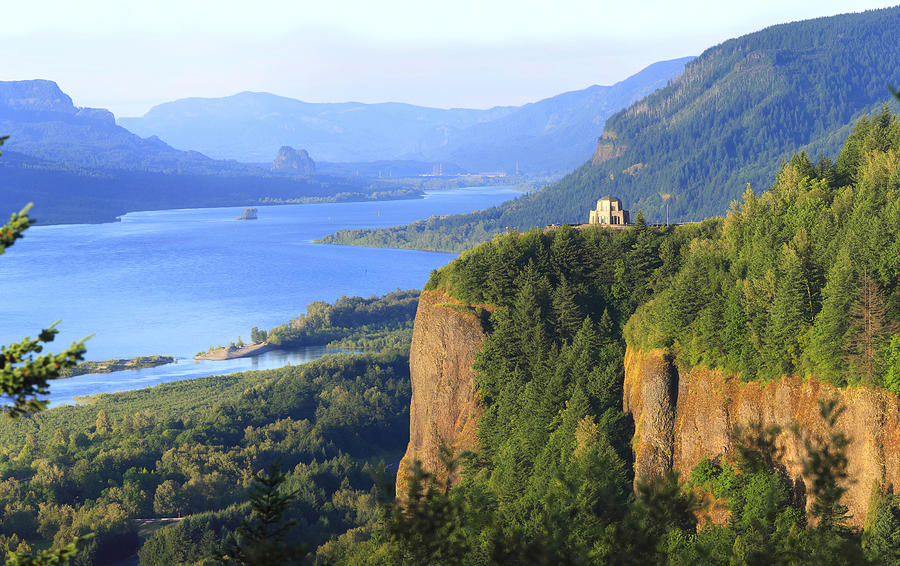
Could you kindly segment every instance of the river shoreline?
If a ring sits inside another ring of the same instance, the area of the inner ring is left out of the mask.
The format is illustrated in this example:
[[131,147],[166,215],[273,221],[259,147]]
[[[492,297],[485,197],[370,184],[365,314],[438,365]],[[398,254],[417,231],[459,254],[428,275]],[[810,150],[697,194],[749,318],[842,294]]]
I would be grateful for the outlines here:
[[119,358],[102,361],[87,361],[78,363],[76,366],[62,373],[60,378],[69,378],[89,374],[95,374],[110,373],[127,370],[151,368],[176,362],[173,356],[151,355],[147,356],[139,356],[128,359]]
[[266,343],[258,343],[239,347],[235,347],[219,348],[209,352],[198,354],[194,356],[194,360],[225,360],[255,356],[270,351],[275,348]]

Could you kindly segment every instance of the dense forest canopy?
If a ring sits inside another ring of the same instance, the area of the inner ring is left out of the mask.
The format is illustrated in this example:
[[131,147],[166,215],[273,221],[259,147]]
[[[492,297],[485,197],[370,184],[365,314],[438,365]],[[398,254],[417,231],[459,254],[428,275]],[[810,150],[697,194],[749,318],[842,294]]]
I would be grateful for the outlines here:
[[[309,550],[350,528],[358,526],[376,507],[370,492],[379,460],[398,460],[406,444],[410,393],[407,355],[387,352],[368,356],[333,356],[300,366],[177,382],[147,390],[103,396],[86,405],[61,407],[16,421],[0,419],[0,552],[67,544],[75,535],[95,534],[76,558],[76,564],[108,564],[127,557],[139,548],[139,534],[150,537],[141,550],[141,563],[165,565],[195,561],[211,556],[246,514],[247,491],[255,473],[275,463],[288,473],[287,486],[300,492],[286,517],[297,522],[289,537]],[[185,518],[155,534],[139,531],[138,518],[152,527],[156,518]]]
[[772,189],[758,197],[748,189],[741,204],[735,203],[726,218],[718,220],[682,246],[680,268],[632,321],[628,340],[636,346],[671,348],[684,363],[723,368],[746,379],[769,378],[796,372],[815,374],[838,385],[859,383],[878,384],[900,394],[900,159],[900,120],[886,109],[857,123],[834,164],[825,159],[814,165],[804,152],[783,163]]

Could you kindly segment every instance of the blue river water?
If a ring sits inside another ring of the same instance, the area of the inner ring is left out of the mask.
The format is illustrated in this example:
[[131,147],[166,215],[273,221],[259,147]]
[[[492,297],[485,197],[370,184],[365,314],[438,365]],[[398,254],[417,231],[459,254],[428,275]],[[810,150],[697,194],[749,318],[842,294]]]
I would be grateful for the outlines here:
[[270,353],[254,359],[195,363],[191,358],[196,352],[250,335],[250,327],[269,328],[295,318],[314,300],[332,301],[343,295],[372,296],[399,289],[422,288],[432,270],[449,262],[456,255],[421,251],[316,244],[312,241],[337,229],[393,226],[436,215],[460,213],[490,207],[520,194],[508,187],[477,187],[428,193],[421,199],[375,202],[258,206],[258,220],[236,221],[243,208],[187,209],[128,213],[116,224],[35,226],[0,258],[0,345],[17,341],[60,319],[60,333],[50,351],[89,335],[87,359],[98,360],[156,354],[176,356],[180,363],[155,368],[72,378],[52,384],[51,403],[67,402],[75,396],[135,388],[176,379],[297,363],[316,357],[322,352]]

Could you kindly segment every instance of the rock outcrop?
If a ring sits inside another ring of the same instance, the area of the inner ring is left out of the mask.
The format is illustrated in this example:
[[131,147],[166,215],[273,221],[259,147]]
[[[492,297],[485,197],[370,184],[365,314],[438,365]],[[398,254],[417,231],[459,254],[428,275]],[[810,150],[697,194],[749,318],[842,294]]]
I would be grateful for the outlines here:
[[419,460],[427,471],[440,475],[444,469],[440,459],[440,448],[442,444],[459,454],[477,447],[477,422],[481,414],[472,365],[485,336],[481,322],[477,316],[442,291],[425,291],[420,295],[415,321],[410,356],[412,395],[410,410],[410,440],[406,453],[400,463],[397,476],[397,492],[402,495],[405,491],[408,470],[414,461]]
[[297,150],[289,146],[282,146],[279,151],[273,163],[272,169],[276,171],[284,171],[301,173],[305,175],[310,175],[316,171],[316,167],[314,162],[310,157],[307,151],[303,149]]
[[69,114],[74,114],[79,111],[73,104],[72,99],[60,89],[55,82],[47,80],[29,80],[25,81],[0,81],[0,107],[11,111],[28,112],[51,112]]
[[735,426],[746,427],[755,423],[765,426],[778,425],[784,430],[778,439],[783,451],[782,463],[795,484],[803,486],[802,462],[806,455],[804,439],[828,432],[819,412],[819,401],[836,400],[845,410],[837,422],[837,428],[852,440],[847,450],[849,480],[843,502],[849,509],[852,524],[860,525],[865,521],[870,493],[874,485],[896,490],[900,485],[900,399],[886,391],[864,387],[839,389],[812,378],[788,376],[766,383],[755,382],[743,383],[738,378],[697,366],[685,375],[679,375],[675,365],[662,351],[638,352],[629,348],[626,354],[624,410],[632,414],[635,422],[635,482],[674,469],[685,479],[704,456],[729,456],[734,453],[736,441]]
[[616,140],[616,133],[609,131],[605,131],[599,139],[591,160],[592,165],[596,166],[610,160],[622,156],[628,146],[618,144]]

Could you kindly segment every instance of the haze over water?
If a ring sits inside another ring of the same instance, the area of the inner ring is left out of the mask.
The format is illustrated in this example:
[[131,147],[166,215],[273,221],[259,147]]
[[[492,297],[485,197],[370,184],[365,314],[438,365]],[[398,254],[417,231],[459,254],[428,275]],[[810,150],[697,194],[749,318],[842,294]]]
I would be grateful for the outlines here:
[[125,215],[121,222],[95,225],[35,226],[0,259],[0,344],[31,336],[60,318],[60,335],[49,350],[54,351],[76,339],[95,334],[87,343],[87,359],[97,360],[152,354],[192,357],[198,351],[242,337],[249,342],[250,327],[271,328],[305,312],[305,305],[315,300],[332,301],[343,295],[371,296],[399,289],[422,288],[432,270],[449,262],[455,254],[315,244],[311,241],[341,228],[394,226],[437,214],[452,214],[487,208],[519,195],[513,189],[492,187],[429,192],[424,199],[393,201],[304,205],[259,206],[259,220],[236,221],[243,208],[221,208],[136,212]]

